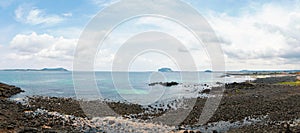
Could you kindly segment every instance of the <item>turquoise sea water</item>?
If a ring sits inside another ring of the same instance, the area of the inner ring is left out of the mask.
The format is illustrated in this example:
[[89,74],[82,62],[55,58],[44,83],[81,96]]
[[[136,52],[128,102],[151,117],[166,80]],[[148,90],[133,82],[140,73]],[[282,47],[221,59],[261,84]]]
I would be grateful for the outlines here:
[[[167,98],[186,97],[195,96],[198,90],[204,89],[200,84],[207,84],[214,85],[218,81],[222,81],[225,79],[220,77],[224,73],[214,73],[216,74],[200,72],[170,72],[166,73],[148,72],[113,72],[115,73],[107,72],[95,72],[95,81],[98,85],[98,89],[101,94],[102,98],[106,98],[112,100],[120,100],[124,99],[139,100],[151,99],[155,98],[158,99],[163,97]],[[58,72],[36,71],[0,71],[0,81],[9,84],[21,87],[25,92],[12,97],[15,98],[22,98],[26,96],[31,96],[35,95],[44,96],[69,97],[76,97],[72,75],[72,72],[64,72],[56,71]],[[184,84],[178,86],[170,87],[152,87],[147,84],[154,82],[169,82],[174,81]],[[230,77],[226,78],[226,82],[241,81],[245,80],[241,78]],[[77,77],[82,78],[77,80],[85,80],[85,72],[83,72]],[[90,90],[84,88],[89,85],[84,85],[80,87],[82,92]],[[124,77],[125,74],[127,78],[118,79],[118,77]],[[114,81],[111,75],[114,74]]]

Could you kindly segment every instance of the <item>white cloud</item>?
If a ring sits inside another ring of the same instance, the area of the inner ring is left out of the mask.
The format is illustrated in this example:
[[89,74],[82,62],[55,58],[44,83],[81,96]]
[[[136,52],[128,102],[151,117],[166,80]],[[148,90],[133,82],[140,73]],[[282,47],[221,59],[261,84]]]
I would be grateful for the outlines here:
[[73,14],[69,12],[67,13],[63,13],[62,15],[66,17],[72,17],[73,15]]
[[63,21],[64,19],[62,16],[53,14],[47,14],[44,10],[36,8],[21,6],[19,6],[15,11],[15,17],[17,21],[28,24],[35,25],[43,24],[46,25],[51,25],[59,23]]
[[[50,64],[51,67],[51,62],[60,62],[59,66],[60,65],[70,64],[72,63],[73,55],[77,40],[75,39],[66,39],[63,37],[56,37],[51,35],[45,34],[38,34],[34,32],[30,34],[29,35],[19,34],[14,37],[10,43],[9,48],[10,52],[11,53],[6,56],[6,60],[14,60],[15,62],[24,61],[30,62],[34,61],[38,64],[44,65],[45,64]],[[70,68],[70,65],[66,67]]]
[[121,0],[91,0],[93,4],[94,4],[100,7],[105,7],[120,1]]
[[[222,13],[214,13],[210,14],[206,17],[220,38],[225,53],[227,64],[227,68],[232,69],[299,69],[300,55],[300,6],[285,8],[284,6],[272,4],[266,4],[253,7],[247,12],[239,12],[237,16],[232,16]],[[46,34],[19,34],[14,37],[9,46],[8,50],[14,50],[6,57],[17,60],[18,64],[22,60],[26,64],[31,63],[43,65],[60,64],[66,65],[72,63],[73,50],[77,41],[74,39],[66,39],[66,37],[77,38],[81,30],[74,28],[65,29],[61,28],[59,29],[48,29]],[[182,53],[189,51],[194,55],[199,62],[201,69],[209,68],[208,59],[202,60],[198,58],[206,58],[202,48],[194,47],[196,42],[191,39],[191,36],[175,25],[171,23],[167,23],[158,19],[146,18],[128,24],[134,24],[134,26],[122,28],[114,35],[108,37],[107,44],[98,56],[97,60],[99,68],[108,68],[108,64],[113,62],[114,56],[114,52],[118,50],[118,46],[114,45],[126,41],[126,37],[131,37],[129,32],[140,32],[134,28],[146,29],[149,27],[150,31],[152,24],[158,24],[156,28],[170,32],[175,36],[181,39],[186,45],[187,49],[180,47],[175,49]],[[20,22],[35,25],[42,24],[48,25],[60,23],[67,17],[71,17],[73,14],[68,12],[58,15],[53,14],[47,15],[45,11],[37,8],[28,8],[21,6],[15,12],[15,18]],[[148,70],[156,67],[151,65],[165,65],[159,57],[153,58],[153,56],[142,56],[135,62],[138,67],[142,67]],[[101,7],[110,5],[118,0],[102,1],[91,0],[96,4]],[[82,51],[89,53],[91,48],[83,47]],[[177,10],[172,10],[174,14],[179,13],[185,14]],[[124,11],[130,12],[133,10],[125,10]],[[55,37],[58,35],[65,37]],[[69,33],[75,33],[73,36]],[[130,3],[128,8],[130,9]],[[243,10],[247,10],[245,7]],[[3,50],[5,47],[1,47]],[[49,35],[52,34],[56,36]]]
[[22,34],[18,34],[14,37],[10,43],[10,47],[14,49],[16,49],[20,52],[25,53],[35,53],[41,50],[42,49],[46,48],[53,44],[56,41],[54,37],[47,34],[45,34],[37,35],[34,31],[32,34],[28,35]]
[[81,33],[83,29],[84,28],[72,27],[61,27],[57,28],[53,28],[49,29],[46,30],[48,34],[50,34],[58,36],[62,36],[68,38],[79,38]]
[[[215,13],[206,18],[208,18],[214,29],[221,39],[222,40],[228,40],[222,45],[229,61],[227,64],[232,67],[238,69],[266,69],[266,67],[281,69],[295,69],[296,65],[287,65],[294,62],[295,57],[300,61],[300,55],[299,51],[300,47],[300,30],[296,30],[300,25],[300,9],[295,7],[286,8],[282,6],[273,4],[266,4],[256,8],[255,12],[249,13],[244,13],[237,16],[230,16],[226,14],[219,14]],[[282,68],[277,68],[283,64],[288,64]],[[266,60],[271,61],[273,65],[269,64],[268,65]],[[232,64],[236,64],[233,67]]]
[[[125,22],[120,25],[113,31],[110,34],[106,39],[101,47],[101,49],[97,56],[95,64],[98,69],[110,70],[112,66],[113,61],[115,61],[114,56],[117,52],[120,52],[120,48],[124,47],[126,48],[125,53],[123,48],[123,53],[122,58],[126,59],[132,57],[126,57],[130,52],[139,51],[141,52],[143,48],[152,49],[161,49],[167,53],[172,53],[172,58],[177,58],[174,60],[181,60],[181,57],[186,57],[188,53],[193,57],[194,63],[198,66],[198,70],[204,70],[210,68],[210,60],[208,56],[205,52],[202,46],[198,41],[193,34],[183,27],[176,23],[167,19],[152,17],[144,17],[131,20],[132,21]],[[155,56],[154,57],[152,52],[148,55],[137,59],[134,63],[133,69],[141,71],[144,70],[155,70],[162,66],[169,67],[175,70],[192,70],[193,65],[186,63],[182,64],[185,68],[176,69],[177,67],[161,56],[153,51]],[[142,35],[140,34],[147,31],[156,31],[159,33],[153,33],[146,36],[139,36],[139,38],[135,38],[137,34]],[[164,37],[166,36],[160,37],[154,36],[157,34],[161,34],[165,33],[175,38],[172,39]],[[174,41],[179,41],[183,44],[178,46]],[[127,43],[136,46],[134,47],[128,47]],[[134,40],[130,40],[134,38]]]

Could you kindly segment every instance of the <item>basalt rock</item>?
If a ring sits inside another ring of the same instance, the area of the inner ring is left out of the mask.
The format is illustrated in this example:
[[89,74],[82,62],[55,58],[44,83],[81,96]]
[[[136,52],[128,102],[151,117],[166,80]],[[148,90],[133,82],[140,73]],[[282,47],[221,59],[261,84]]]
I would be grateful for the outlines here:
[[161,85],[167,87],[175,86],[179,84],[180,83],[176,82],[172,81],[173,82],[158,82],[147,84],[150,86]]
[[8,98],[21,92],[25,92],[24,91],[20,89],[21,88],[15,86],[9,85],[2,83],[0,83],[0,97],[4,98]]
[[239,83],[235,82],[233,83],[225,84],[225,88],[228,89],[254,89],[255,87],[253,84],[245,82]]

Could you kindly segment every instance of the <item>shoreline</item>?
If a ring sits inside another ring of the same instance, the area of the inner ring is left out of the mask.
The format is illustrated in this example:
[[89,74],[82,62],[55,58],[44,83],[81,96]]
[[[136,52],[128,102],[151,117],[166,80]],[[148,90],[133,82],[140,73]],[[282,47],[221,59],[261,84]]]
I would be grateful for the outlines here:
[[[275,132],[292,130],[293,132],[300,131],[300,123],[296,120],[300,118],[300,103],[296,102],[300,100],[300,86],[295,86],[278,84],[279,82],[292,81],[296,81],[296,77],[274,77],[258,79],[249,82],[225,84],[226,89],[221,102],[217,110],[209,122],[204,125],[194,125],[199,117],[206,100],[205,98],[191,99],[197,101],[192,110],[187,117],[181,124],[181,126],[153,124],[152,118],[163,116],[166,111],[172,110],[176,114],[183,110],[179,106],[176,110],[170,107],[165,109],[158,107],[154,107],[144,108],[140,105],[117,102],[108,102],[104,103],[114,110],[118,115],[113,118],[105,116],[98,119],[98,121],[114,121],[106,127],[103,123],[102,126],[88,129],[102,132],[111,128],[107,128],[110,126],[122,126],[123,123],[117,121],[140,121],[134,124],[146,122],[144,125],[152,124],[152,129],[156,127],[163,129],[159,131],[165,132],[169,130],[173,132],[180,132],[185,130],[202,131],[200,132],[211,131],[222,132],[226,131],[231,132],[271,131]],[[72,116],[77,119],[81,119],[87,123],[93,120],[91,116],[87,116],[80,107],[79,101],[71,98],[41,97],[28,97],[28,104],[23,105],[14,101],[7,99],[14,94],[4,98],[1,98],[0,131],[13,132],[32,130],[40,132],[43,131],[54,131],[58,132],[65,131],[70,132],[72,131],[77,132],[85,131],[82,126],[74,125],[74,122],[68,118]],[[53,115],[49,118],[46,117],[47,112],[58,112],[69,119],[63,119]],[[246,120],[258,119],[258,122],[247,125],[238,125]],[[215,127],[209,125],[217,124],[223,123],[223,129]],[[25,128],[27,123],[34,125],[30,128]],[[40,118],[32,118],[36,112]],[[150,108],[157,108],[157,112],[153,112]],[[32,124],[40,121],[41,124]],[[8,118],[16,118],[9,121]],[[146,131],[154,131],[150,129],[145,130]],[[144,128],[139,130],[144,132]],[[39,114],[38,112],[43,112]]]

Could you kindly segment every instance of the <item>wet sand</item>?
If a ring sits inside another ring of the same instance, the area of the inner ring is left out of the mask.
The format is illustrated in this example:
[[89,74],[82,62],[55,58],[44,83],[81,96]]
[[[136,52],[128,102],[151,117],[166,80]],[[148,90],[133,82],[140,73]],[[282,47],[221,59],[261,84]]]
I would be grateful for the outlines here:
[[[184,101],[194,100],[197,101],[194,107],[185,120],[181,120],[180,126],[165,125],[153,120],[162,116],[168,111],[180,114],[184,109],[179,107],[174,109],[170,106],[165,106],[169,108],[161,108],[166,105],[160,105],[153,107],[144,107],[139,105],[119,102],[87,101],[76,100],[69,98],[41,97],[28,97],[24,105],[15,101],[11,101],[7,98],[21,91],[16,91],[17,87],[7,87],[4,89],[0,89],[0,93],[11,94],[1,98],[0,119],[0,132],[80,132],[102,132],[121,131],[136,132],[140,131],[153,132],[183,132],[187,130],[206,132],[299,132],[300,130],[300,97],[300,86],[280,85],[279,82],[290,81],[295,81],[296,77],[291,76],[287,77],[275,77],[262,79],[258,79],[250,83],[234,83],[225,85],[226,88],[221,103],[211,119],[206,124],[200,125],[196,125],[207,98],[188,99],[184,99]],[[111,112],[97,114],[97,110],[88,110],[91,114],[86,113],[81,108],[80,103],[89,107],[95,106],[101,109],[101,105],[108,105],[114,112],[113,117],[109,117]],[[9,85],[1,84],[0,88],[4,88]],[[220,123],[226,123],[221,126],[214,126]],[[97,119],[91,119],[96,116],[101,116]],[[155,112],[152,108],[156,108]]]

